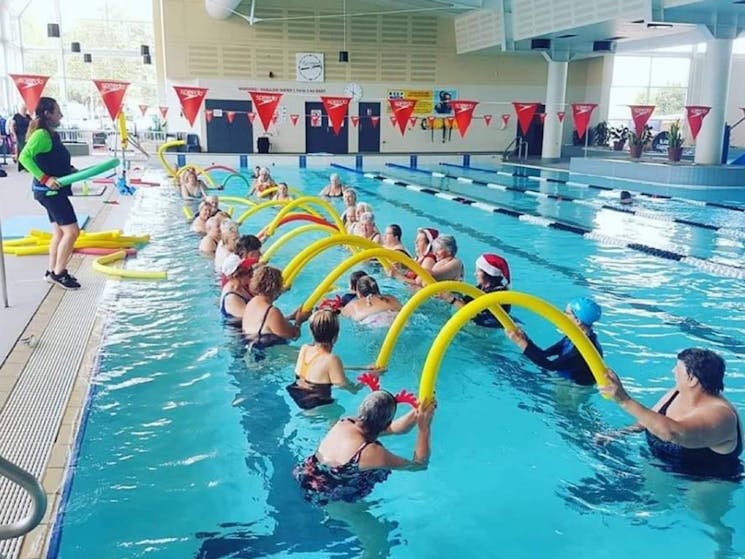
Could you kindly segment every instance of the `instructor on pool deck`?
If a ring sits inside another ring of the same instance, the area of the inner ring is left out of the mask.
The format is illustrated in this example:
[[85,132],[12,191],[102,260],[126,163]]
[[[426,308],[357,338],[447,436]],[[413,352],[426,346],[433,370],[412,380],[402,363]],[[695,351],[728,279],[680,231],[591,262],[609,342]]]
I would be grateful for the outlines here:
[[49,97],[41,97],[36,108],[36,117],[30,125],[25,146],[19,157],[19,161],[33,176],[32,186],[35,199],[46,209],[52,228],[52,236],[49,251],[49,268],[45,273],[44,280],[66,289],[79,289],[80,285],[76,279],[67,272],[67,264],[72,254],[74,245],[80,233],[76,215],[69,198],[72,193],[71,186],[61,186],[57,179],[77,170],[71,165],[71,155],[65,147],[56,131],[63,116],[56,100]]

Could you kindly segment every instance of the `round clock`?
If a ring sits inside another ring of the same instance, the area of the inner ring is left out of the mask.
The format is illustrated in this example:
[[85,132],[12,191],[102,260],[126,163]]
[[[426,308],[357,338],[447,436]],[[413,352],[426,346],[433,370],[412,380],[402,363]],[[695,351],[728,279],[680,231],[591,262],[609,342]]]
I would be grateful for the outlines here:
[[305,53],[297,57],[296,66],[297,79],[300,81],[323,81],[324,67],[323,56],[313,53]]
[[344,94],[349,97],[352,97],[353,101],[357,102],[362,98],[363,94],[363,89],[359,84],[355,83],[349,83],[344,90]]

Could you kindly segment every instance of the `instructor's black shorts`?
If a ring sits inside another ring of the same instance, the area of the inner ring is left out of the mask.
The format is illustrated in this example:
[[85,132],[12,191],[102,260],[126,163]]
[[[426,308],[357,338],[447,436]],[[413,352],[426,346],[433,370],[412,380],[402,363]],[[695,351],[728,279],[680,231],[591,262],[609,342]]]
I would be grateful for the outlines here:
[[34,192],[34,197],[47,211],[50,222],[62,226],[77,223],[77,218],[74,209],[67,194],[64,190],[53,196],[47,196],[45,191]]

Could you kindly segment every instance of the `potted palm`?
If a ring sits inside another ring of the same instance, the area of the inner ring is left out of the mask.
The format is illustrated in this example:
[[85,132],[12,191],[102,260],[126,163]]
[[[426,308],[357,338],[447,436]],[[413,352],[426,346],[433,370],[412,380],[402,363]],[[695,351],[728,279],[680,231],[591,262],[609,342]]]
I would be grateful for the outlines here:
[[676,121],[671,124],[668,136],[668,160],[672,162],[680,162],[682,155],[682,150],[683,138],[680,129],[680,121]]
[[639,159],[645,147],[652,139],[652,131],[651,126],[646,125],[642,131],[638,133],[634,131],[630,132],[629,137],[630,155],[632,159]]
[[609,130],[610,138],[613,144],[613,149],[616,151],[623,151],[625,144],[628,139],[629,133],[629,129],[624,126],[617,126],[619,127],[614,127]]

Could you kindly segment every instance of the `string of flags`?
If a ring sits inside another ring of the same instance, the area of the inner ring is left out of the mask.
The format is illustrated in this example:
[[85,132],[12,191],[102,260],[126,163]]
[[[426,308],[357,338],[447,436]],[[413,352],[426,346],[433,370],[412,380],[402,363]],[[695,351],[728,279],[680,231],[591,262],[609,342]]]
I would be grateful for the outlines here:
[[[490,127],[494,114],[473,115],[480,101],[455,99],[449,101],[452,115],[418,117],[413,115],[418,99],[395,98],[389,100],[391,126],[398,128],[402,136],[420,123],[422,128],[429,129],[438,127],[457,128],[461,138],[465,136],[474,118],[481,119],[486,127]],[[381,117],[377,115],[348,115],[351,98],[342,96],[319,96],[325,110],[311,110],[309,115],[289,114],[289,120],[294,127],[304,118],[309,121],[311,127],[321,127],[325,116],[335,134],[339,134],[343,125],[347,120],[355,127],[368,120],[373,127],[378,127]],[[257,116],[265,131],[279,122],[278,106],[283,93],[246,90],[253,103],[254,110],[249,112],[209,108],[204,110],[205,118],[209,124],[214,118],[224,116],[231,125],[238,115],[244,115],[253,126]],[[541,103],[514,101],[512,105],[520,130],[525,135],[536,120],[543,125],[548,117],[554,117],[562,124],[567,113],[563,110],[550,114],[537,111]],[[129,82],[94,79],[94,83],[111,118],[115,120],[121,110]],[[10,74],[28,110],[33,113],[50,76]],[[193,127],[209,88],[189,86],[173,86],[181,105],[182,114]],[[598,105],[594,103],[571,103],[570,107],[573,125],[579,137],[584,137],[594,110]],[[710,106],[690,105],[685,107],[688,125],[694,141],[702,126],[703,120],[711,110]],[[655,109],[655,105],[629,105],[637,135],[642,131]],[[500,130],[507,128],[512,114],[504,113],[500,115]],[[160,114],[165,121],[169,110],[169,106],[158,106]],[[150,106],[140,103],[139,108],[144,117]]]

